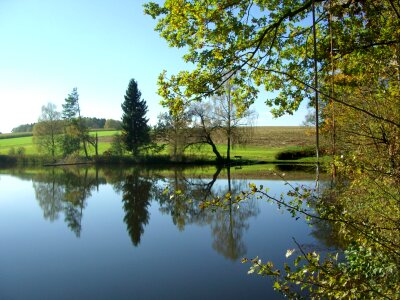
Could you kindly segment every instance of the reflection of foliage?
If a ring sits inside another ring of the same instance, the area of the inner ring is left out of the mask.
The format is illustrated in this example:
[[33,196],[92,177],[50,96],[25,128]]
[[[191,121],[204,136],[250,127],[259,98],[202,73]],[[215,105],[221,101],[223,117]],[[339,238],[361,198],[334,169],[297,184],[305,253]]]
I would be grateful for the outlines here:
[[123,181],[126,175],[126,171],[122,168],[108,168],[103,170],[104,177],[105,177],[107,182],[111,184],[112,184],[113,188],[116,193],[121,193],[123,189]]
[[203,201],[214,198],[218,194],[236,195],[244,186],[245,182],[241,181],[234,181],[231,186],[229,167],[227,170],[228,173],[227,184],[216,184],[218,177],[221,172],[219,167],[211,179],[207,180],[199,178],[193,178],[187,179],[180,173],[176,172],[172,180],[167,183],[168,191],[163,193],[159,192],[158,197],[161,206],[160,210],[164,213],[171,214],[174,223],[182,231],[187,224],[193,224],[204,225],[209,224],[214,238],[213,244],[213,248],[227,258],[232,260],[236,260],[246,253],[246,248],[242,240],[244,231],[248,229],[248,225],[247,220],[258,213],[258,209],[254,202],[245,204],[239,207],[231,205],[228,209],[216,211],[204,210],[199,204]]
[[[86,206],[86,199],[90,196],[93,189],[97,188],[98,184],[106,181],[112,184],[115,191],[122,194],[123,207],[125,211],[124,220],[133,243],[135,246],[139,245],[145,226],[149,221],[149,214],[148,209],[151,197],[157,200],[160,204],[160,212],[171,215],[174,224],[182,231],[187,224],[209,225],[214,238],[213,245],[214,249],[229,259],[235,260],[247,251],[242,240],[244,231],[248,228],[247,219],[259,213],[257,207],[250,205],[232,206],[230,210],[218,212],[205,211],[199,205],[203,200],[213,198],[217,194],[222,194],[231,189],[232,195],[243,189],[244,181],[235,181],[225,184],[224,180],[217,180],[222,170],[218,168],[212,178],[208,179],[183,176],[183,170],[176,170],[173,176],[167,178],[149,170],[132,168],[116,168],[94,169],[76,168],[54,168],[47,172],[40,173],[35,176],[33,185],[36,193],[36,197],[43,212],[45,218],[52,221],[57,219],[60,213],[64,214],[64,219],[68,226],[78,237],[81,233],[83,211]],[[174,196],[163,191],[167,185]]]
[[82,207],[81,209],[80,209],[72,204],[67,202],[65,207],[64,210],[65,217],[65,221],[70,229],[74,232],[77,237],[79,237],[81,232]]
[[213,247],[216,251],[225,257],[235,261],[244,256],[247,250],[243,241],[244,230],[249,228],[247,221],[250,217],[255,216],[258,212],[255,202],[251,202],[239,207],[230,205],[229,210],[219,210],[213,213],[214,219],[211,225],[214,238]]
[[63,190],[61,186],[57,183],[54,176],[52,182],[33,182],[33,187],[35,191],[35,195],[38,202],[43,211],[44,218],[53,221],[57,219],[59,214],[63,208]]
[[220,188],[215,190],[213,194],[213,198],[217,195],[226,195],[225,198],[228,204],[225,210],[218,210],[212,213],[213,219],[211,225],[214,238],[213,247],[217,252],[234,261],[243,256],[247,252],[243,239],[244,231],[248,229],[249,226],[247,222],[249,218],[257,215],[259,211],[254,201],[249,201],[239,206],[233,204],[232,199],[243,190],[246,185],[245,181],[231,181],[230,176],[230,169],[228,166],[227,171],[227,184]]
[[140,177],[138,171],[136,170],[130,175],[126,176],[125,180],[122,187],[123,191],[123,197],[122,199],[125,212],[124,220],[127,225],[127,229],[130,235],[133,244],[136,246],[140,245],[141,236],[144,232],[144,226],[148,224],[149,220],[149,216],[148,207],[150,203],[150,191],[152,184],[151,182]]
[[[175,170],[173,177],[163,179],[159,184],[155,186],[153,193],[160,204],[160,211],[165,214],[170,214],[173,222],[182,232],[187,224],[197,223],[203,225],[201,211],[198,207],[195,200],[197,198],[193,196],[193,189],[191,190],[188,182],[183,175],[181,170]],[[167,187],[167,189],[163,188]]]
[[43,210],[44,218],[52,221],[56,220],[60,212],[64,212],[65,221],[70,229],[79,237],[81,232],[81,225],[83,210],[86,205],[85,200],[91,196],[91,190],[99,185],[98,171],[96,168],[95,176],[89,174],[89,169],[78,169],[51,169],[51,172],[45,173],[40,173],[34,180],[33,186],[35,190],[36,199]]

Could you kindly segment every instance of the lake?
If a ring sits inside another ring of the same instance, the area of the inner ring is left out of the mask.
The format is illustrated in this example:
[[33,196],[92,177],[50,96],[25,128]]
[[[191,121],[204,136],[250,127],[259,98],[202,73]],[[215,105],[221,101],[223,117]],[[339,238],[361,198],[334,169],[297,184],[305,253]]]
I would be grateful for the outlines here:
[[[233,195],[247,189],[250,182],[269,187],[271,195],[279,195],[288,191],[288,185],[278,176],[272,175],[271,166],[265,166],[266,170],[245,174],[246,168],[226,170],[204,169],[152,169],[116,167],[112,168],[60,168],[0,170],[0,300],[21,299],[258,299],[282,299],[283,297],[272,289],[272,280],[252,274],[247,274],[250,265],[240,263],[243,257],[252,258],[259,256],[263,261],[272,260],[278,268],[286,261],[286,250],[296,248],[293,238],[304,247],[325,247],[324,242],[316,237],[326,237],[322,229],[308,226],[302,218],[296,220],[288,213],[278,210],[277,206],[264,200],[251,199],[223,210],[200,209],[199,204],[218,195],[223,196],[230,190]],[[315,185],[313,173],[287,172],[285,178],[292,184]]]

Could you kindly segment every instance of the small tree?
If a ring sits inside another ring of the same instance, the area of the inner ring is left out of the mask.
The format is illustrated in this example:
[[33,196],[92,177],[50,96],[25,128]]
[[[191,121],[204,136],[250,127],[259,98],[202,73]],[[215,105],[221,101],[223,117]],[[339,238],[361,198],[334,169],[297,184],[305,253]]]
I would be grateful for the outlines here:
[[62,104],[63,109],[62,114],[63,119],[70,120],[77,118],[80,114],[79,99],[79,95],[77,91],[77,90],[76,86],[72,91],[65,100],[65,104]]
[[33,130],[33,141],[41,151],[45,151],[51,156],[53,160],[55,159],[56,151],[60,143],[63,126],[61,118],[61,113],[56,110],[56,105],[52,103],[48,103],[46,106],[42,106],[41,110],[42,110],[41,116],[39,118],[39,122],[34,125]]
[[132,152],[133,155],[138,155],[141,148],[150,142],[150,129],[147,124],[148,120],[146,117],[147,107],[145,100],[141,98],[141,93],[138,88],[137,83],[134,79],[131,79],[129,83],[128,88],[126,91],[125,100],[121,106],[123,111],[122,122],[122,134],[125,146],[127,150]]
[[234,143],[238,144],[244,141],[248,132],[239,129],[240,126],[251,126],[252,124],[251,120],[256,118],[256,112],[249,109],[248,104],[252,102],[253,96],[252,94],[244,93],[233,84],[233,79],[226,81],[221,90],[221,92],[213,97],[213,115],[214,123],[220,125],[220,130],[226,142],[226,157],[227,161],[230,161],[230,151]]
[[62,114],[63,118],[67,121],[64,135],[63,144],[64,155],[67,155],[79,150],[80,148],[80,142],[82,142],[86,158],[88,157],[87,147],[87,143],[90,138],[88,132],[88,128],[85,123],[84,119],[81,116],[79,102],[79,95],[76,86],[64,101],[66,102],[62,105],[63,109]]
[[184,150],[190,143],[190,130],[189,126],[191,121],[191,116],[187,111],[175,115],[170,112],[168,114],[167,112],[163,113],[158,116],[158,122],[154,129],[154,140],[160,142],[166,142],[169,146],[170,154],[173,160],[180,161],[182,160]]
[[120,134],[115,134],[112,139],[112,141],[110,151],[112,155],[121,156],[123,155],[124,149],[124,145],[122,137]]
[[189,111],[192,117],[193,130],[192,141],[193,144],[207,144],[211,146],[212,150],[215,155],[218,162],[222,162],[224,160],[218,149],[213,137],[217,131],[217,130],[221,128],[221,124],[220,120],[214,118],[213,105],[209,102],[201,103],[195,102],[191,104]]
[[246,131],[241,130],[240,126],[247,126],[251,125],[251,119],[256,118],[256,113],[248,108],[249,104],[252,100],[253,95],[245,92],[235,86],[233,81],[229,79],[213,98],[202,102],[194,102],[188,107],[192,118],[192,125],[194,129],[193,143],[198,143],[209,144],[212,148],[212,150],[216,156],[217,161],[222,161],[224,160],[216,145],[218,135],[222,135],[223,143],[226,143],[226,160],[230,162],[230,151],[234,143],[238,144],[243,142]]

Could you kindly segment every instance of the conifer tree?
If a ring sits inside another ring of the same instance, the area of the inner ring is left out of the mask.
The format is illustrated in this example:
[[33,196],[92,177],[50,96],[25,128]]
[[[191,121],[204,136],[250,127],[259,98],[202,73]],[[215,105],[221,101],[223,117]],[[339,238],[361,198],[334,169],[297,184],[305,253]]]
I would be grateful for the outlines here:
[[63,109],[62,114],[63,118],[67,120],[71,120],[75,118],[80,117],[79,96],[76,86],[72,91],[65,100],[65,104],[62,104]]
[[146,116],[148,108],[145,100],[141,98],[141,93],[138,88],[137,83],[134,79],[131,79],[129,83],[128,88],[124,97],[125,99],[121,106],[123,111],[122,124],[123,132],[122,130],[123,139],[126,149],[132,152],[133,155],[138,155],[141,148],[150,142],[149,127],[147,124],[148,120]]
[[67,155],[80,150],[80,143],[82,142],[86,158],[88,158],[88,153],[86,144],[89,139],[88,128],[85,124],[80,112],[79,95],[76,86],[65,100],[65,103],[61,106],[63,107],[62,116],[66,123],[64,138],[63,143],[63,149],[64,155]]

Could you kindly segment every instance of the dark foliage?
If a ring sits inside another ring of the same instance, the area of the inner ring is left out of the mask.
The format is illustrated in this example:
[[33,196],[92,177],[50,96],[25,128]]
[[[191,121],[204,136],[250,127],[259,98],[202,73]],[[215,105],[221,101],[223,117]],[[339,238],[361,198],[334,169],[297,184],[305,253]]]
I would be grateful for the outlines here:
[[121,106],[123,111],[122,122],[124,144],[127,150],[132,152],[133,155],[137,155],[141,147],[144,146],[150,142],[150,129],[147,124],[148,120],[146,116],[148,108],[145,100],[141,98],[141,93],[138,88],[137,83],[134,79],[131,79],[129,83],[128,88],[124,97],[125,99]]
[[276,155],[276,159],[281,160],[294,160],[306,157],[311,157],[315,156],[315,149],[313,148],[302,148],[304,149],[290,150],[280,152]]

